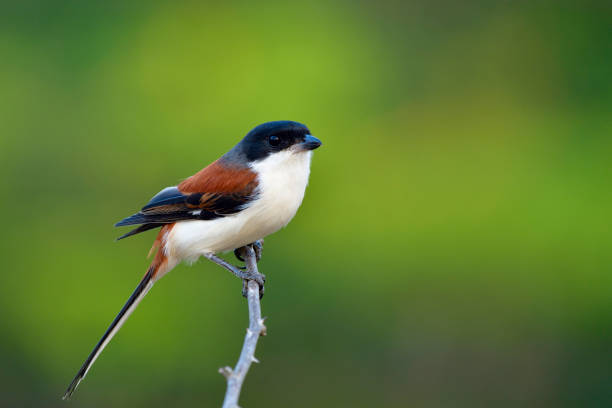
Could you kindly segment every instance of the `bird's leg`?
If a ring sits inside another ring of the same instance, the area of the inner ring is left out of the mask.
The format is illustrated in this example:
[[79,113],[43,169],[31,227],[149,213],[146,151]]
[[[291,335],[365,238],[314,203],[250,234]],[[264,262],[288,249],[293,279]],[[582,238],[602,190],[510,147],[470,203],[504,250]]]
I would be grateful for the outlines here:
[[244,280],[253,280],[257,282],[262,289],[265,283],[265,275],[258,272],[254,272],[249,270],[243,270],[233,265],[219,257],[214,254],[205,254],[204,256],[211,261],[226,269],[231,272],[236,276]]
[[[263,244],[264,240],[260,239],[250,244],[253,248],[255,252],[256,257],[256,261],[259,262],[261,258],[263,250]],[[236,258],[242,262],[245,262],[245,247],[239,247],[241,248],[236,248],[234,251]]]
[[[247,253],[251,248],[254,251],[256,264],[261,258],[263,247],[263,239],[262,239],[243,247],[237,248],[234,251],[235,256],[241,261],[246,263]],[[247,287],[248,279],[243,279],[243,287],[242,292],[243,296],[247,297]],[[264,286],[259,283],[260,291],[260,298],[263,297],[264,291]],[[257,270],[257,267],[255,263],[254,267],[256,274],[261,275]],[[244,268],[248,271],[252,273],[247,266]],[[264,279],[265,282],[265,276]]]
[[[243,282],[242,293],[243,297],[247,298],[248,296],[248,279],[243,279],[242,282]],[[265,292],[265,287],[261,285],[259,285],[259,297],[260,299],[264,297],[263,296]],[[264,275],[264,279],[265,281],[265,277]]]
[[261,239],[256,241],[252,244],[252,248],[254,249],[256,258],[256,262],[259,262],[262,256],[263,251],[263,247],[264,241],[265,240]]
[[[254,275],[260,275],[257,264],[258,259],[257,257],[257,253],[255,249],[255,243],[244,247],[242,252],[246,261],[245,263],[247,268],[248,272]],[[244,297],[247,297],[248,287],[248,280],[243,278],[243,288],[242,293]],[[263,285],[259,284],[259,296],[260,300],[263,297],[265,289]],[[261,255],[261,247],[262,243],[258,241],[257,245],[259,246],[259,252]],[[265,282],[265,275],[264,280]]]

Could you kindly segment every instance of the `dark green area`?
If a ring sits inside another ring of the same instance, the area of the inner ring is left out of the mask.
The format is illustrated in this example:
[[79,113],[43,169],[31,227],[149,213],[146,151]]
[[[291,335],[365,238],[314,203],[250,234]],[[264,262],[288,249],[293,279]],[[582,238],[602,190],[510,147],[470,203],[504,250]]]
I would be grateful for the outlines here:
[[239,280],[208,262],[178,267],[156,286],[97,362],[69,404],[59,399],[79,366],[145,272],[153,231],[116,244],[113,223],[134,212],[160,189],[190,175],[231,148],[252,126],[268,120],[289,119],[306,123],[325,144],[314,156],[311,181],[302,207],[289,227],[267,239],[261,270],[269,276],[263,306],[269,333],[256,352],[262,363],[249,373],[240,405],[248,407],[612,407],[612,35],[610,2],[454,2],[450,1],[308,2],[300,5],[283,2],[204,3],[200,2],[22,2],[4,5],[0,11],[0,205],[2,220],[0,289],[0,405],[10,407],[219,407],[226,385],[217,368],[236,362],[248,318]]

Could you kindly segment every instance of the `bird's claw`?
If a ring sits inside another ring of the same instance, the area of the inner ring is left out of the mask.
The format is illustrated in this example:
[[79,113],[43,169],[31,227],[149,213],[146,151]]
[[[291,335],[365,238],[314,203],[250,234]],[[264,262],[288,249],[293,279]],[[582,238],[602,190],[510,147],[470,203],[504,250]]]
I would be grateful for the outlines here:
[[[203,255],[211,261],[228,270],[236,276],[243,280],[243,287],[242,292],[243,296],[247,297],[247,283],[251,280],[256,282],[259,286],[260,299],[263,296],[265,280],[265,275],[259,273],[256,266],[252,270],[247,267],[240,267],[233,265],[212,253],[208,253]],[[234,251],[246,251],[248,247],[242,247]]]
[[[259,287],[260,298],[262,298],[264,293],[265,275],[257,272],[255,273],[249,271],[247,267],[237,267],[243,272],[239,275],[243,280],[242,296],[247,297],[248,287],[248,281],[252,280],[258,283]],[[261,259],[263,248],[263,238],[249,245],[235,249],[234,253],[237,259],[245,263],[246,255],[246,248],[250,245],[253,249],[255,254],[256,263]]]
[[242,293],[243,297],[248,297],[248,284],[249,280],[252,280],[259,284],[259,296],[260,300],[263,296],[265,291],[265,275],[259,273],[257,274],[252,274],[252,276],[244,278],[242,281],[243,282]]
[[253,250],[254,248],[256,258],[256,262],[259,262],[262,256],[263,250],[263,243],[264,243],[263,239],[262,239],[255,241],[252,245]]
[[[263,250],[263,239],[262,239],[254,242],[255,243],[250,244],[252,247],[255,253],[256,258],[256,262],[259,262],[261,258]],[[242,261],[240,262],[245,262],[245,247],[241,247],[234,250],[234,254],[238,260]]]
[[234,254],[239,261],[244,262],[245,262],[244,255],[245,248],[243,247],[238,248],[234,249]]

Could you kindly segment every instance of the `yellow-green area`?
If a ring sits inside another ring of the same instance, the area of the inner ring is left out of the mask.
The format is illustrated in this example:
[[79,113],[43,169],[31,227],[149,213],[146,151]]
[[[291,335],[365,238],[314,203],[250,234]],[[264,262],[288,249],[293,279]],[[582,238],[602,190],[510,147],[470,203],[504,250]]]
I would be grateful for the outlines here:
[[148,267],[146,255],[156,233],[150,232],[117,243],[115,222],[135,212],[163,187],[175,184],[226,152],[253,126],[269,120],[293,120],[305,123],[324,144],[314,155],[310,182],[302,208],[287,228],[267,238],[260,269],[269,277],[262,306],[269,332],[256,351],[261,364],[251,367],[240,404],[245,407],[612,407],[612,9],[608,2],[364,1],[313,1],[305,2],[77,2],[18,1],[0,6],[0,211],[2,218],[0,289],[0,407],[219,407],[226,385],[217,368],[236,362],[247,323],[247,310],[238,279],[208,261],[179,267],[158,283],[96,363],[70,403],[60,401],[63,390]]

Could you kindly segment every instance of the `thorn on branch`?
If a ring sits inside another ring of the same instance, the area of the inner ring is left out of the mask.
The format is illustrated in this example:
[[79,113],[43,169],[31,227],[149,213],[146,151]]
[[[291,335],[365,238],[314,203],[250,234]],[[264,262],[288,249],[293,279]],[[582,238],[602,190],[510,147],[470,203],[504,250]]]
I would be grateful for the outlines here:
[[[235,368],[223,367],[218,371],[227,378],[227,388],[225,398],[223,404],[223,408],[238,408],[238,402],[242,385],[251,364],[260,362],[254,355],[257,342],[259,337],[266,335],[266,327],[261,316],[260,293],[260,286],[256,281],[247,279],[243,281],[243,293],[246,293],[249,312],[249,323],[240,356]],[[260,275],[258,271],[256,254],[251,245],[236,251],[237,255],[244,256],[246,266],[249,273],[253,275]]]
[[232,376],[233,372],[232,368],[228,366],[224,367],[218,369],[219,373],[223,375],[226,379],[228,379]]

